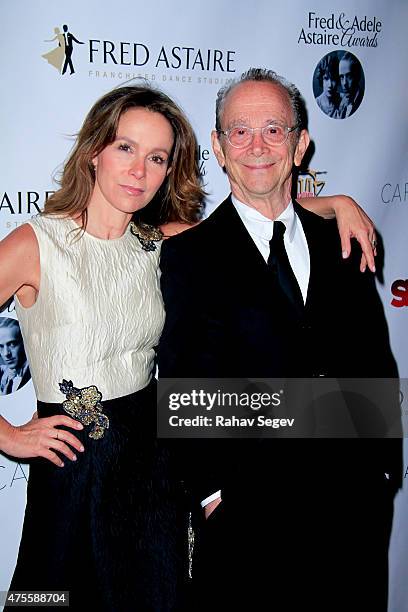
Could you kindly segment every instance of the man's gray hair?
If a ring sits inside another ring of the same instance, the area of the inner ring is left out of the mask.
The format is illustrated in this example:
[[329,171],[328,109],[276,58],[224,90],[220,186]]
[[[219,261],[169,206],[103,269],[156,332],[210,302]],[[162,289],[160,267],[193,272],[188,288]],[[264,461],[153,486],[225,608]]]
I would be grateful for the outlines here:
[[218,91],[216,103],[216,124],[215,126],[217,131],[221,131],[221,117],[226,99],[230,92],[241,83],[251,81],[264,82],[268,82],[279,86],[285,90],[289,98],[297,128],[296,133],[300,134],[301,130],[307,128],[307,115],[305,103],[300,92],[296,86],[272,70],[261,68],[252,68],[241,74],[240,79],[235,79],[230,83],[223,87]]

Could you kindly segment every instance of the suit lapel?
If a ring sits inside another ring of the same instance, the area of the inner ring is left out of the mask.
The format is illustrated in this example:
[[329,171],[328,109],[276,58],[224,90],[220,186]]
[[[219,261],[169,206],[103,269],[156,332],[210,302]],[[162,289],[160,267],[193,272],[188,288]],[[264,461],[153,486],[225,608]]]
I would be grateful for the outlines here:
[[266,263],[260,252],[242,221],[233,204],[230,195],[225,201],[221,203],[206,221],[213,223],[213,231],[215,230],[223,246],[223,252],[226,257],[232,259],[234,267],[238,265],[242,267],[241,270],[243,274],[247,270],[256,271],[260,274],[268,274],[268,268]]

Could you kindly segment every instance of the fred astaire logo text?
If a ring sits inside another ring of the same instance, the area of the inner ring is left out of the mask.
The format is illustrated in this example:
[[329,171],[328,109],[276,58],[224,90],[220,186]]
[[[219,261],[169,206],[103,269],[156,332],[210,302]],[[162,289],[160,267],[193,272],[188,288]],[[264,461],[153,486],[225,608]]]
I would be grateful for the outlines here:
[[370,17],[366,16],[348,16],[343,12],[337,14],[321,15],[315,12],[309,11],[307,18],[307,26],[301,28],[298,38],[298,44],[327,45],[344,48],[347,47],[377,47],[378,43],[378,37],[382,29],[382,22],[375,16]]
[[60,26],[55,26],[53,36],[43,41],[52,47],[41,57],[62,74],[72,75],[76,72],[73,58],[84,54],[80,49],[82,44],[87,56],[88,67],[100,66],[129,68],[134,67],[142,67],[160,69],[182,70],[198,72],[235,73],[235,50],[204,48],[182,43],[170,44],[145,44],[145,42],[123,41],[95,38],[87,40],[81,39],[73,34],[68,24]]

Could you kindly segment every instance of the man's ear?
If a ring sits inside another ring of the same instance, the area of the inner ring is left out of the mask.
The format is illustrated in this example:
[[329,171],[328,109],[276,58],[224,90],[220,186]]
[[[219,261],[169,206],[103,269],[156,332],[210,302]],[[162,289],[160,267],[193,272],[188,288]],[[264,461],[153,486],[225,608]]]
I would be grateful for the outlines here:
[[221,144],[219,138],[219,136],[216,130],[213,130],[211,134],[212,147],[217,160],[221,168],[225,168],[225,159]]
[[303,129],[301,132],[300,136],[295,149],[294,160],[294,164],[298,167],[300,166],[305,153],[309,145],[310,141],[310,137],[307,130]]

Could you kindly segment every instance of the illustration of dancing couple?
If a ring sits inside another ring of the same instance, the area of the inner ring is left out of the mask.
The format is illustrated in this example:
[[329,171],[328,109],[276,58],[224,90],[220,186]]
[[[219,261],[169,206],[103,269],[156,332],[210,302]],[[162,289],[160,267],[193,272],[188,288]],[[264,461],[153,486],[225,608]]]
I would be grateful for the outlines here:
[[72,60],[73,47],[73,43],[84,44],[84,42],[79,41],[69,30],[67,25],[63,25],[63,32],[60,31],[59,27],[55,27],[54,30],[55,36],[51,39],[44,42],[51,42],[58,41],[58,46],[41,56],[46,60],[46,61],[57,69],[60,73],[64,75],[69,67],[71,76],[75,71]]

